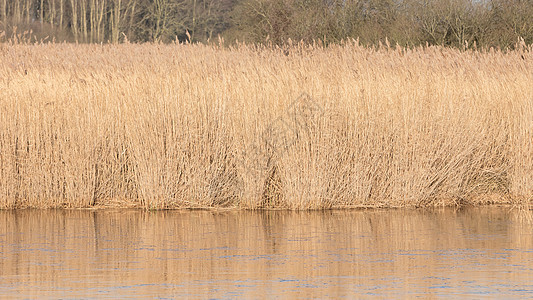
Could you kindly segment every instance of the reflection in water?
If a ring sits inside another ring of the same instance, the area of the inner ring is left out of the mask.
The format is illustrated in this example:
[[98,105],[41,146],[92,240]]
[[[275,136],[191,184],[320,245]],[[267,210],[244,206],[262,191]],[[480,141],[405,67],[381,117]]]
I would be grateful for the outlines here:
[[301,212],[281,211],[237,211],[223,212],[201,211],[95,211],[43,210],[0,211],[0,296],[37,297],[107,297],[128,296],[151,297],[208,296],[224,298],[305,297],[331,297],[376,295],[387,296],[448,295],[478,297],[483,295],[520,297],[533,295],[533,230],[530,224],[524,223],[506,208],[473,208],[459,211],[449,210],[427,211],[397,210]]

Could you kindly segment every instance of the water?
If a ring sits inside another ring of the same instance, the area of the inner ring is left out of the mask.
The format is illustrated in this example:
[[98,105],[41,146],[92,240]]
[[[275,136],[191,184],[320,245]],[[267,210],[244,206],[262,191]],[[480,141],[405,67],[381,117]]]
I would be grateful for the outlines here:
[[511,297],[516,298],[533,297],[533,226],[508,208],[473,208],[461,210],[446,209],[437,211],[391,210],[304,212],[268,211],[236,211],[222,212],[200,211],[103,211],[45,210],[0,211],[0,297],[41,298],[45,297],[62,298],[184,297],[205,298],[307,298],[380,296],[385,297],[451,297],[456,298]]

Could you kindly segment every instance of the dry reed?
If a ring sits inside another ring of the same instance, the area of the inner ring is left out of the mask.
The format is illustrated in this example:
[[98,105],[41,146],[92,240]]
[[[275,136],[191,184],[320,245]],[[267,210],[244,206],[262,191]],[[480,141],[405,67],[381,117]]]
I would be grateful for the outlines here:
[[0,207],[46,207],[137,206],[146,208],[217,207],[310,209],[341,207],[381,207],[436,206],[491,203],[530,203],[533,197],[533,52],[530,47],[510,52],[492,51],[462,51],[435,47],[411,49],[368,49],[352,43],[325,48],[299,45],[283,49],[270,49],[243,45],[233,48],[198,45],[80,45],[58,44],[28,45],[0,44]]

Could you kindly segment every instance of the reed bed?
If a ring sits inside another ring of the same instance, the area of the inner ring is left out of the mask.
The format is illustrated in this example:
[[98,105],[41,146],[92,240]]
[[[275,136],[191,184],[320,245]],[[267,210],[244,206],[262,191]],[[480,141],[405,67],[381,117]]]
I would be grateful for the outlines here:
[[366,48],[351,42],[326,48],[306,45],[277,48],[242,45],[232,48],[204,45],[160,44],[82,45],[66,44],[0,45],[0,208],[129,206],[146,208],[211,207],[310,209],[353,207],[418,207],[497,203],[532,203],[533,192],[533,49],[525,47],[514,51],[465,51],[436,47],[410,49],[392,48]]

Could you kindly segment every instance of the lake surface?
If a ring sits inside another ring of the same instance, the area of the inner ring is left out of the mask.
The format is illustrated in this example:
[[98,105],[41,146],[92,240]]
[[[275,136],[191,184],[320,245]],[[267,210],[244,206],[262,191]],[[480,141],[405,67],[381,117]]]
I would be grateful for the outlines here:
[[533,297],[533,225],[519,215],[516,209],[492,208],[421,210],[316,211],[312,212],[260,211],[128,211],[43,210],[0,211],[0,297],[43,298],[115,298],[130,297],[171,298],[182,297],[205,298],[282,298],[367,297],[374,296],[391,297],[516,298]]

